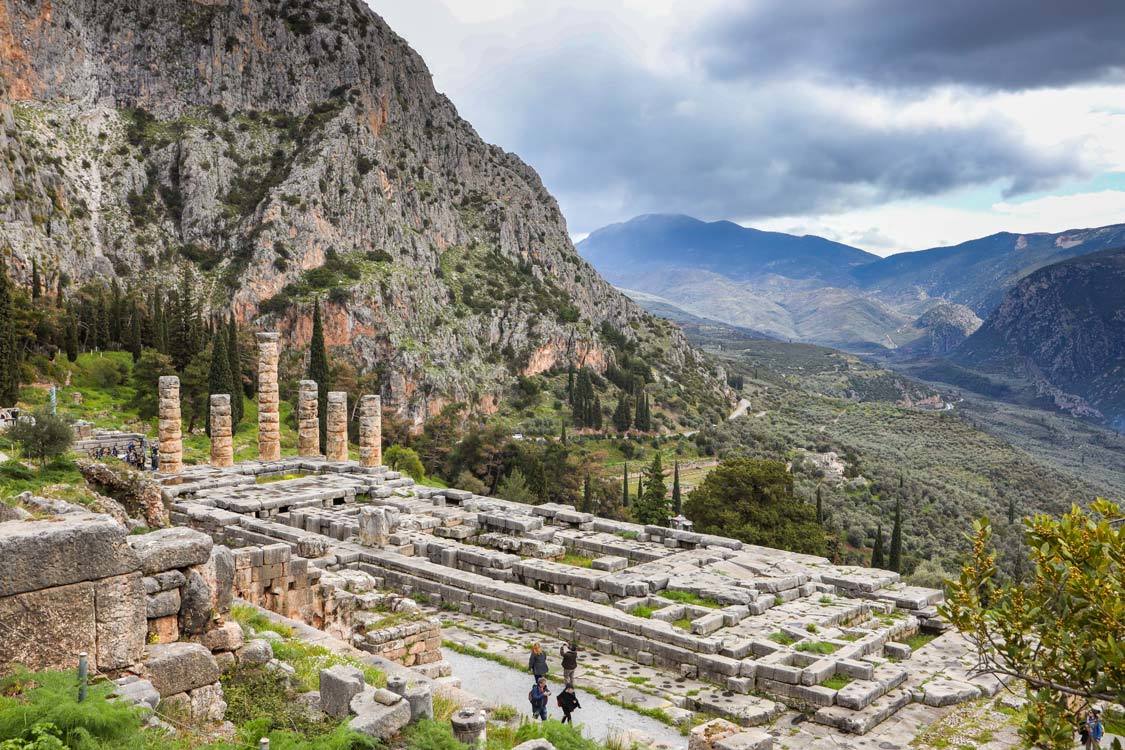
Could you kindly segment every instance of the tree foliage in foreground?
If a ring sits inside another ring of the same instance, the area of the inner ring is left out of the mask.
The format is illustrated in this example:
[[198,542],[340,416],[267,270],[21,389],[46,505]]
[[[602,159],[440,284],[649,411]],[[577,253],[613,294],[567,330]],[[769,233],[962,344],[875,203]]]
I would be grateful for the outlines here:
[[1117,505],[1099,498],[1088,513],[1075,506],[1059,519],[1040,514],[1023,521],[1033,569],[1021,584],[1001,584],[997,576],[997,556],[991,547],[992,530],[987,518],[975,523],[970,558],[963,567],[959,579],[950,583],[950,594],[942,613],[977,647],[979,672],[1023,680],[1030,706],[1020,734],[1027,744],[1054,750],[1074,747],[1074,724],[1088,705],[1099,702],[1125,703],[1125,517]]
[[35,460],[42,466],[49,460],[63,455],[69,450],[73,440],[73,429],[64,417],[51,414],[48,410],[36,411],[31,420],[19,420],[8,429],[6,436],[21,447],[27,457]]
[[725,460],[705,477],[702,483],[688,494],[684,507],[685,515],[694,522],[695,531],[732,537],[748,543],[813,554],[824,554],[826,545],[824,529],[816,522],[815,506],[796,499],[793,490],[793,478],[783,462],[740,457]]

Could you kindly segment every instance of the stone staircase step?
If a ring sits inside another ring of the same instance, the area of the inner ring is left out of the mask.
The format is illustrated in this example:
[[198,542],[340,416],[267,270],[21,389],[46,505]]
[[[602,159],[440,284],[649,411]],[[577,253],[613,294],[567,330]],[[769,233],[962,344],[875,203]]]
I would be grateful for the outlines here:
[[813,722],[832,727],[842,732],[861,735],[865,734],[912,701],[910,691],[903,689],[895,689],[876,699],[861,710],[853,710],[838,705],[819,709],[813,716]]

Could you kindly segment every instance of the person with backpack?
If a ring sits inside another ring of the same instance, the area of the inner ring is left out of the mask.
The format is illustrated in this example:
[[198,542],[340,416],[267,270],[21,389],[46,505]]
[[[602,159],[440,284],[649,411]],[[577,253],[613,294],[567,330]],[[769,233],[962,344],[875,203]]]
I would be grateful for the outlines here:
[[1097,707],[1093,707],[1088,714],[1085,724],[1086,736],[1085,744],[1086,750],[1100,750],[1101,745],[1100,742],[1104,735],[1104,729],[1100,715],[1100,709]]
[[563,691],[557,698],[557,703],[564,715],[561,723],[569,723],[573,724],[572,717],[572,712],[577,709],[581,708],[572,684],[567,684]]
[[534,643],[531,648],[531,652],[529,656],[528,665],[529,670],[537,680],[547,675],[549,671],[546,656],[539,643]]
[[539,718],[545,722],[547,718],[547,708],[549,697],[551,693],[544,677],[539,677],[533,686],[528,697],[532,707],[532,714],[533,718]]
[[[577,667],[578,653],[578,647],[577,643],[560,645],[560,653],[564,677],[564,683],[568,686],[573,686],[575,673]],[[560,701],[562,696],[560,694]]]

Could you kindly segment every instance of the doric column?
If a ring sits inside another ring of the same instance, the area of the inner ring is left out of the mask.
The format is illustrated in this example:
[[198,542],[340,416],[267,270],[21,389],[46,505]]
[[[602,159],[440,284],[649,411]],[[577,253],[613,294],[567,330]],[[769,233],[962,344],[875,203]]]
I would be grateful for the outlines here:
[[318,409],[318,384],[312,380],[301,380],[299,386],[297,419],[298,423],[298,455],[303,456],[320,456]]
[[210,428],[211,450],[211,465],[219,467],[233,466],[233,449],[230,394],[211,394],[210,399]]
[[327,393],[326,438],[326,457],[328,461],[340,462],[348,460],[347,429],[347,393],[338,391]]
[[359,413],[359,458],[361,466],[372,467],[381,465],[381,398],[377,395],[365,395],[360,398]]
[[258,389],[259,427],[259,459],[265,461],[274,461],[280,459],[280,430],[278,406],[278,346],[279,334],[275,332],[258,332],[257,337],[259,349],[258,375],[259,381]]
[[179,377],[175,376],[161,376],[158,381],[159,397],[159,472],[178,475],[182,470],[182,441]]

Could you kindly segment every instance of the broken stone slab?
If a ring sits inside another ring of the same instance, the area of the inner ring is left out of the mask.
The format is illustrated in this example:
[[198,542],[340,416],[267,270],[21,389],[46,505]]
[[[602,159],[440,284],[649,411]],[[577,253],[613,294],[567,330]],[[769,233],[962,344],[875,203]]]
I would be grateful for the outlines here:
[[383,740],[388,739],[398,734],[411,720],[411,706],[408,700],[402,700],[389,706],[374,701],[374,689],[368,689],[352,698],[350,709],[356,716],[347,725],[353,730]]
[[152,596],[146,597],[146,616],[149,620],[177,614],[180,608],[181,600],[179,588],[160,592]]
[[818,710],[813,716],[814,721],[846,733],[861,735],[865,734],[912,701],[910,694],[907,690],[894,690],[877,699],[862,710],[857,711],[839,706],[829,706]]
[[544,739],[532,739],[519,744],[513,747],[512,750],[556,750],[555,746],[550,742]]
[[150,711],[154,711],[160,701],[160,695],[151,682],[133,675],[114,680],[116,686],[110,695],[119,699]]
[[211,537],[205,533],[184,527],[175,527],[159,530],[142,535],[128,537],[128,543],[139,560],[142,572],[146,575],[151,575],[174,569],[180,569],[202,564],[208,561],[213,545]]
[[319,687],[321,706],[321,710],[325,713],[336,718],[342,718],[349,715],[352,699],[364,691],[365,687],[363,672],[357,668],[341,664],[321,671],[319,675]]
[[202,638],[202,644],[212,651],[236,651],[243,647],[243,634],[241,626],[237,622],[229,621],[205,633]]
[[3,573],[0,577],[0,597],[51,588],[126,574],[137,569],[137,556],[127,541],[143,537],[126,537],[126,530],[107,515],[74,514],[57,519],[38,521],[9,521],[0,523],[0,559],[3,563]]
[[758,729],[744,730],[716,741],[713,745],[714,750],[772,750],[774,744],[772,735],[766,730]]
[[240,664],[251,665],[262,665],[268,663],[273,657],[273,652],[269,641],[264,639],[259,638],[248,642],[235,653]]
[[974,699],[982,695],[979,687],[971,684],[952,680],[943,680],[939,679],[928,682],[922,686],[924,693],[922,701],[925,705],[935,707],[943,707]]
[[208,649],[201,644],[184,642],[151,645],[147,649],[143,663],[150,680],[161,696],[168,696],[192,690],[218,682],[221,673],[218,665]]

